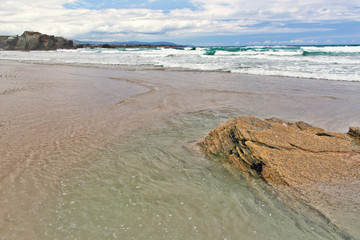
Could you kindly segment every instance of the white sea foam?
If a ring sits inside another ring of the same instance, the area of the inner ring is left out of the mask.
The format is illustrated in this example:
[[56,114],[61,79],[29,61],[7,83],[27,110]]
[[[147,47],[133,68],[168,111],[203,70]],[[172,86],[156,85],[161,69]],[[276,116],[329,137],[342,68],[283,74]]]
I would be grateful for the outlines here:
[[360,46],[253,46],[249,47],[215,47],[211,48],[199,47],[195,49],[189,47],[183,48],[165,48],[161,47],[147,48],[88,49],[90,48],[80,49],[49,51],[33,51],[29,52],[15,51],[0,51],[0,59],[43,62],[54,64],[83,64],[106,65],[132,66],[148,68],[161,66],[165,68],[177,68],[204,71],[225,71],[237,73],[299,77],[334,80],[353,81],[360,81]]
[[317,46],[313,47],[309,46],[311,47],[300,47],[305,51],[322,52],[337,52],[342,53],[340,52],[347,53],[360,53],[360,46],[333,46],[315,47]]

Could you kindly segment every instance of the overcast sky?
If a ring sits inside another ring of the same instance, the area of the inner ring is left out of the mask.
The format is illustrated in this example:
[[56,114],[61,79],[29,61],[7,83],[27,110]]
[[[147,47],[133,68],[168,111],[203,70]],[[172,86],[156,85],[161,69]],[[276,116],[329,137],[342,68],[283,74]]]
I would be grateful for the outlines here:
[[318,44],[360,44],[360,0],[183,0],[39,0],[0,0],[0,35],[10,35],[21,34],[25,29],[80,40],[121,41],[169,41],[181,44],[206,45],[221,45]]

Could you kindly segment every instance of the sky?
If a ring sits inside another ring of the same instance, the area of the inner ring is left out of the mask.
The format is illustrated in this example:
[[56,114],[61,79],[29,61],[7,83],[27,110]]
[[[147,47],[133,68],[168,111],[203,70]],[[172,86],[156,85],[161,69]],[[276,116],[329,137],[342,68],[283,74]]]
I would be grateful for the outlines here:
[[75,40],[112,41],[166,41],[182,44],[202,46],[221,45],[229,46],[248,45],[277,45],[360,44],[360,0],[0,0],[0,35],[20,35],[26,30],[34,31],[64,37]]

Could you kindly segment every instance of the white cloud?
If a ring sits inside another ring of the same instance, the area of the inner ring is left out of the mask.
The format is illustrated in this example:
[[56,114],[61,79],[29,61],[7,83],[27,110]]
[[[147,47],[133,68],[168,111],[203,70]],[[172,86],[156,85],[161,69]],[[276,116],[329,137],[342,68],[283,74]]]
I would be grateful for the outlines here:
[[[270,33],[316,31],[325,31],[330,29],[318,29],[292,28],[286,27],[286,22],[290,21],[299,23],[329,21],[360,21],[360,10],[358,0],[305,0],[301,1],[293,0],[260,0],[256,1],[240,0],[192,0],[194,5],[199,6],[199,10],[177,9],[166,12],[160,10],[146,9],[103,9],[99,10],[89,9],[65,9],[64,4],[76,4],[77,0],[37,0],[33,1],[23,0],[2,0],[0,14],[0,34],[19,34],[26,30],[31,30],[73,38],[83,39],[87,38],[112,40],[129,37],[140,39],[159,34],[164,39],[172,37],[184,37],[194,35],[233,35],[257,33]],[[278,24],[274,24],[256,25],[262,23],[274,21]]]
[[313,44],[318,44],[318,41],[314,40],[295,39],[294,39],[292,40],[285,41],[271,40],[267,40],[263,42],[250,42],[251,45],[296,45]]
[[303,0],[299,1],[295,0],[259,0],[255,1],[243,0],[193,0],[194,3],[200,4],[208,14],[227,17],[238,17],[240,16],[244,18],[265,20],[280,21],[298,20],[303,21],[334,20],[360,20],[359,0]]

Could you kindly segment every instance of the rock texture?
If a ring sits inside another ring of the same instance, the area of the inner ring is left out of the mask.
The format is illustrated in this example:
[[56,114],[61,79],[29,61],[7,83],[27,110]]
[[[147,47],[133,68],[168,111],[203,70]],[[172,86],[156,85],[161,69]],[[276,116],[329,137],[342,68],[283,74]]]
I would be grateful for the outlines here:
[[253,117],[240,117],[232,120],[210,132],[200,144],[210,156],[218,156],[230,162],[238,168],[254,176],[259,176],[276,189],[281,189],[285,186],[298,198],[309,204],[339,226],[360,238],[360,234],[353,230],[360,226],[360,148],[359,144],[360,128],[351,127],[348,134],[329,132],[302,122],[291,123],[278,119],[261,120]]
[[357,140],[360,141],[360,128],[358,127],[350,127],[348,133],[349,135],[353,137]]
[[74,47],[73,41],[60,37],[55,37],[51,35],[48,35],[37,32],[26,31],[20,36],[0,36],[0,48],[7,50],[22,50],[26,51],[33,50],[47,50],[66,49],[70,49]]

